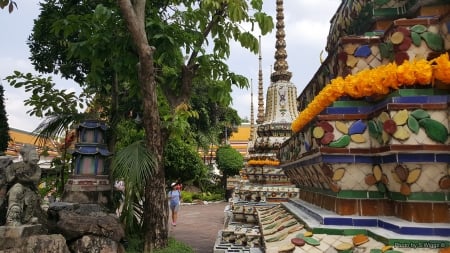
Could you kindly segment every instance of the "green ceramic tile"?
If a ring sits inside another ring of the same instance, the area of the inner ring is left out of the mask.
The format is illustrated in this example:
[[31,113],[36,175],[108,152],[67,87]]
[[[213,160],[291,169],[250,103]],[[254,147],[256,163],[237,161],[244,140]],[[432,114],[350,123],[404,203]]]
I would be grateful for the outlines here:
[[348,229],[344,230],[344,235],[353,235],[362,234],[367,235],[368,233],[369,232],[365,229],[360,229],[354,228],[356,229]]
[[408,96],[421,96],[440,95],[444,95],[449,94],[449,92],[445,90],[441,90],[435,89],[425,88],[427,89],[399,89],[389,94],[388,97]]
[[367,106],[371,106],[371,104],[366,101],[357,100],[353,101],[349,100],[351,101],[335,101],[332,106],[335,107],[356,107]]
[[408,196],[405,196],[397,192],[390,192],[388,195],[389,198],[393,200],[400,201],[421,201],[442,202],[447,202],[448,200],[448,193],[439,192],[433,193],[426,193],[420,192],[412,193]]
[[397,16],[399,15],[398,10],[397,8],[381,8],[377,9],[374,9],[373,12],[373,16],[379,16],[388,17]]
[[352,199],[383,199],[385,198],[384,194],[380,192],[370,191],[363,191],[345,190],[341,190],[337,195],[337,197],[341,198]]
[[372,238],[377,241],[381,242],[387,245],[388,243],[389,245],[389,240],[385,237],[382,235],[377,234],[372,232],[372,231],[369,230],[368,232],[368,236]]

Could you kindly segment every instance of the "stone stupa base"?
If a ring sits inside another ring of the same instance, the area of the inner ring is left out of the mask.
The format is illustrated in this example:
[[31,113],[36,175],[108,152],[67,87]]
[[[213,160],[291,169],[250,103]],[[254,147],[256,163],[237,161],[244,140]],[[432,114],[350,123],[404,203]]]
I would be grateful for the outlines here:
[[71,176],[68,180],[65,186],[64,193],[61,199],[65,202],[78,203],[84,204],[91,203],[103,205],[108,205],[108,203],[111,203],[111,199],[112,187],[110,182],[108,176]]

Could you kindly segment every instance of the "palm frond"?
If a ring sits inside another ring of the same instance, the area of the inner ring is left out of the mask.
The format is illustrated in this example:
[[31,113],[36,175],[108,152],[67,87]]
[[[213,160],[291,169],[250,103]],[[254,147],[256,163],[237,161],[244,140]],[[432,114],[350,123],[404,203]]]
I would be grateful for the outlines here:
[[35,144],[43,144],[49,139],[55,139],[53,138],[64,136],[65,132],[69,126],[77,122],[79,122],[86,117],[85,114],[60,114],[54,115],[48,117],[41,122],[33,132],[36,136]]
[[145,185],[145,183],[155,170],[156,166],[156,159],[153,154],[150,154],[145,146],[143,141],[137,141],[128,146],[121,150],[116,153],[113,159],[112,168],[112,173],[113,177],[119,179],[124,179],[126,187],[132,186],[132,188],[143,189]]
[[121,220],[127,231],[138,231],[142,228],[143,214],[143,197],[145,184],[151,175],[155,171],[156,165],[156,160],[153,154],[149,153],[143,141],[137,141],[117,152],[113,159],[111,170],[113,178],[125,181],[124,203],[121,215]]

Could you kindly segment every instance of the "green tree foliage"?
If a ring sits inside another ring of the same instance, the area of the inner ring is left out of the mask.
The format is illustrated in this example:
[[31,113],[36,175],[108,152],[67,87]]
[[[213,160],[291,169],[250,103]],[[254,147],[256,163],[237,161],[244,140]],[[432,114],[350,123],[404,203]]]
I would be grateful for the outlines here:
[[32,96],[24,101],[24,105],[32,107],[27,113],[31,116],[41,117],[51,117],[51,116],[64,114],[66,115],[78,113],[78,107],[83,108],[86,97],[86,95],[77,96],[74,92],[70,92],[65,89],[60,90],[56,88],[51,77],[42,77],[42,75],[35,76],[29,73],[25,74],[14,70],[14,74],[6,77],[5,80],[7,80],[12,87],[17,88],[23,88],[27,91],[32,91]]
[[236,110],[229,107],[230,100],[223,101],[215,99],[215,97],[210,95],[209,91],[214,90],[214,81],[210,80],[204,80],[209,84],[194,82],[193,94],[189,102],[193,111],[198,112],[198,117],[193,117],[189,118],[190,127],[197,146],[207,153],[211,146],[218,146],[225,138],[225,131],[227,131],[228,138],[232,136],[233,128],[231,127],[240,125],[241,121]]
[[164,153],[164,164],[166,172],[166,178],[172,182],[179,179],[183,182],[191,182],[198,186],[202,184],[201,179],[205,178],[208,174],[208,169],[201,159],[198,153],[193,146],[177,138],[171,138],[168,142],[165,148]]
[[8,121],[4,104],[4,90],[3,85],[0,85],[0,155],[4,155],[4,153],[7,149],[9,140],[10,140],[9,132],[9,128]]
[[240,170],[243,168],[244,164],[243,156],[235,149],[228,145],[220,146],[216,152],[216,161],[218,168],[222,173],[222,182],[225,190],[227,187],[226,183],[227,181],[227,177],[230,176],[238,175]]
[[15,1],[9,0],[0,0],[0,8],[3,9],[6,7],[8,7],[8,9],[9,13],[13,12],[14,8],[14,6],[17,10],[17,5]]

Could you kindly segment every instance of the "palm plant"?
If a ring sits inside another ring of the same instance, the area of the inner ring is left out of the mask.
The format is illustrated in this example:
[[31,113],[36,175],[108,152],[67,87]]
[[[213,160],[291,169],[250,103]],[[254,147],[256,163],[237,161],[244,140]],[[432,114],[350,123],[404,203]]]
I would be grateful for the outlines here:
[[143,197],[145,184],[154,171],[156,164],[156,159],[153,154],[149,153],[143,141],[139,140],[118,151],[114,156],[111,168],[112,177],[118,180],[123,180],[125,184],[123,203],[123,208],[121,211],[120,218],[127,232],[132,233],[136,231],[139,231],[142,226],[143,202]]

